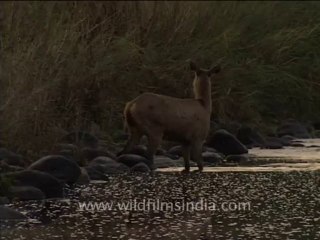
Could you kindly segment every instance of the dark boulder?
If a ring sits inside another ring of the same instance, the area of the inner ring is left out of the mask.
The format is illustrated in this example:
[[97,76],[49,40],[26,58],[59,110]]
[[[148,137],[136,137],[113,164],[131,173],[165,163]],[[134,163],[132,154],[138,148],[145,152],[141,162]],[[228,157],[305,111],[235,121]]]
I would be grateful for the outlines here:
[[77,164],[79,164],[77,160],[79,159],[77,157],[76,159],[74,152],[71,150],[65,149],[60,150],[57,154],[57,155],[63,156],[75,162],[77,162]]
[[217,150],[211,147],[204,146],[203,148],[203,152],[212,152],[217,153]]
[[232,134],[236,135],[236,134],[238,130],[241,126],[242,125],[238,122],[234,121],[230,121],[226,122],[224,121],[222,122],[217,119],[216,121],[211,121],[211,125],[210,130],[211,128],[214,132],[222,129],[227,131],[231,133]]
[[0,221],[7,220],[25,220],[28,218],[25,215],[11,208],[4,206],[0,206]]
[[299,122],[295,120],[288,120],[280,126],[277,130],[277,136],[280,137],[284,136],[285,135],[289,135],[298,138],[306,139],[307,138],[311,138],[311,136],[306,127]]
[[264,146],[263,147],[263,148],[270,149],[279,149],[283,148],[285,141],[285,140],[275,137],[266,137],[266,142]]
[[285,141],[290,142],[296,139],[295,137],[289,135],[285,135],[280,138]]
[[151,166],[151,161],[147,159],[146,158],[139,155],[131,154],[122,154],[124,155],[120,155],[117,159],[117,161],[124,164],[129,167],[132,167],[137,164],[141,162],[145,163],[147,166]]
[[279,138],[273,137],[269,137],[269,141],[271,138],[271,142],[273,138],[273,141],[278,141],[284,146],[290,146],[292,142],[292,140],[290,140],[287,138],[283,137]]
[[203,152],[202,155],[203,161],[206,162],[217,164],[221,163],[223,159],[223,158],[220,154],[213,152]]
[[108,180],[108,176],[95,168],[91,166],[89,166],[85,167],[85,168],[89,176],[90,180],[104,180],[104,181]]
[[4,161],[5,162],[9,165],[11,165],[23,167],[25,166],[25,162],[22,156],[18,154],[12,152],[4,148],[0,148],[0,161]]
[[178,146],[171,147],[168,151],[167,153],[168,153],[174,156],[178,156],[181,157],[182,155],[182,146],[178,145]]
[[169,154],[171,153],[167,152],[162,156],[167,157],[173,160],[177,160],[181,157],[179,155]]
[[[179,158],[178,160],[175,160],[175,163],[177,167],[185,167],[185,163],[183,158]],[[197,167],[196,161],[195,163],[191,158],[189,162],[190,167]]]
[[39,189],[35,187],[31,186],[13,186],[9,188],[9,195],[8,195],[10,199],[15,199],[23,201],[28,200],[40,200],[45,198],[45,194]]
[[126,153],[128,154],[132,154],[139,155],[143,157],[148,158],[148,154],[147,147],[144,145],[138,145],[134,146],[129,152]]
[[176,161],[171,159],[172,158],[169,158],[165,156],[155,156],[154,161],[155,168],[163,168],[176,167],[177,165]]
[[65,157],[71,160],[78,162],[79,156],[80,155],[79,151],[80,151],[78,147],[76,145],[68,143],[61,143],[55,145],[53,150],[52,153],[54,155],[60,155]]
[[79,177],[81,173],[80,167],[73,161],[63,156],[59,155],[50,155],[42,158],[30,165],[28,169],[32,170],[36,170],[48,173],[60,180],[67,183],[72,183],[76,182]]
[[159,149],[157,149],[156,154],[157,155],[162,155],[163,156],[167,153],[166,150],[165,150],[161,148]]
[[15,166],[10,165],[8,164],[4,161],[0,161],[0,173],[6,173],[11,172],[20,171],[24,169],[23,167]]
[[79,149],[75,144],[67,143],[59,143],[54,146],[53,152],[57,154],[61,151],[64,150],[68,150],[74,153],[76,153],[80,150]]
[[20,226],[22,222],[23,223],[27,223],[29,219],[23,214],[13,209],[6,206],[0,206],[0,239],[4,239],[6,238],[2,238],[2,234],[1,231],[5,229],[8,229]]
[[32,186],[37,188],[41,190],[46,196],[48,198],[63,197],[63,185],[58,179],[51,175],[47,173],[33,170],[23,170],[23,171],[5,174],[4,176],[10,179],[13,179],[13,186]]
[[122,163],[119,162],[110,158],[103,156],[99,157],[98,157],[91,161],[88,166],[89,167],[93,168],[101,173],[106,175],[109,174],[116,174],[123,173],[129,170],[127,166]]
[[142,162],[141,162],[139,163],[138,163],[131,168],[131,171],[134,172],[142,172],[144,173],[149,172],[151,171],[148,165]]
[[248,153],[248,149],[233,135],[227,131],[223,129],[222,129],[213,133],[213,135],[208,137],[207,142],[207,146],[212,147],[225,155],[240,154]]
[[260,147],[264,145],[265,144],[265,140],[261,134],[255,130],[250,127],[246,126],[243,126],[238,130],[237,135],[238,140],[243,144],[247,146],[254,147]]

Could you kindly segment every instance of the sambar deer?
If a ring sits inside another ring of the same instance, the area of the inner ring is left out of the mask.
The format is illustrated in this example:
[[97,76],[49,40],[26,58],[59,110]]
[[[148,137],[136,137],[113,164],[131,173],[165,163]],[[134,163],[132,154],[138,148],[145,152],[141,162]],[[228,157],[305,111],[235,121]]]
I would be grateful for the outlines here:
[[185,167],[184,172],[190,172],[190,166],[189,162],[190,156],[197,164],[199,171],[203,171],[202,154],[202,148],[210,127],[210,117],[212,108],[211,95],[211,76],[220,71],[220,66],[218,65],[208,70],[200,68],[191,60],[190,65],[191,70],[196,74],[193,82],[194,98],[181,99],[168,96],[151,93],[144,93],[126,104],[124,111],[125,125],[129,134],[129,138],[127,143],[121,154],[129,152],[135,145],[139,143],[142,136],[146,135],[148,139],[147,153],[153,167],[153,157],[163,138],[167,140],[181,142]]

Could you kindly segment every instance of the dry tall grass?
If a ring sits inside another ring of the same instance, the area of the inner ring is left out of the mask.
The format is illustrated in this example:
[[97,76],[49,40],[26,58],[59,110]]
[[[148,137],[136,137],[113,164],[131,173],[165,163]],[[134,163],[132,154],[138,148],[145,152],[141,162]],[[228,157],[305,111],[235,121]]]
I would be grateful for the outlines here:
[[314,119],[319,116],[320,98],[319,92],[320,34],[320,4],[316,2],[98,2],[1,2],[1,70],[0,74],[1,93],[0,100],[1,140],[11,148],[15,147],[22,151],[30,150],[34,152],[51,147],[64,131],[74,129],[89,129],[93,121],[100,127],[110,141],[117,135],[118,129],[122,129],[122,110],[126,102],[145,90],[180,97],[186,97],[191,95],[191,75],[187,68],[186,59],[192,58],[209,67],[213,61],[221,61],[224,67],[224,72],[213,84],[213,115],[222,119],[234,119],[258,125],[287,117],[296,117],[302,119]]

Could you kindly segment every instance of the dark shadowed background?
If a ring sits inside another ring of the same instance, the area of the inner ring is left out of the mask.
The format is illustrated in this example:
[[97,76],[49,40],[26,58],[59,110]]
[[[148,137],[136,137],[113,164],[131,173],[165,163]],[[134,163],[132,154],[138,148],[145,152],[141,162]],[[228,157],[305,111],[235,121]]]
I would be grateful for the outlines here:
[[222,122],[235,121],[261,127],[262,131],[272,132],[274,126],[284,119],[293,118],[306,122],[319,120],[320,107],[320,43],[320,3],[314,2],[111,2],[2,2],[0,7],[1,35],[0,104],[1,140],[3,145],[36,156],[41,149],[50,149],[65,131],[81,129],[90,130],[97,129],[107,142],[116,142],[122,127],[122,113],[125,103],[145,90],[178,97],[192,97],[192,76],[186,61],[191,58],[208,67],[217,62],[221,62],[223,71],[213,82],[213,117]]

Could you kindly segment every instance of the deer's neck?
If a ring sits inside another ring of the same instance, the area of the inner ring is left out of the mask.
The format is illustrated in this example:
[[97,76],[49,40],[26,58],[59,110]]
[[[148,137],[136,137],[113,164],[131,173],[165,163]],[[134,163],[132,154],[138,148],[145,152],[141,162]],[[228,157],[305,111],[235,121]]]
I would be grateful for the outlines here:
[[195,99],[200,100],[203,105],[208,112],[211,113],[212,106],[211,93],[211,85],[210,81],[202,81],[196,78],[195,77],[194,83],[193,83]]

